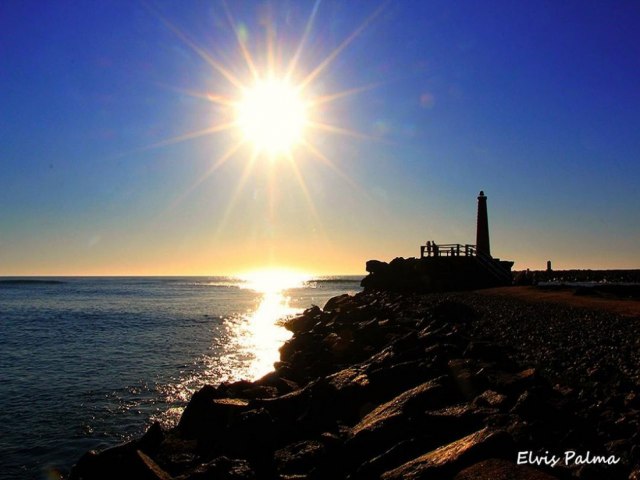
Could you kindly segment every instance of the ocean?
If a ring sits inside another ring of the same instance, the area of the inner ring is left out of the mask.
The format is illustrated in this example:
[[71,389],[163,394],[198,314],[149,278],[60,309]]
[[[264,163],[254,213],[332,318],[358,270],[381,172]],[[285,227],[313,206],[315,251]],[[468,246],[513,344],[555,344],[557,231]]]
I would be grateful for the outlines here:
[[256,379],[267,373],[278,358],[278,348],[291,335],[280,324],[282,319],[300,312],[313,304],[321,306],[332,296],[360,291],[360,277],[272,278],[268,276],[241,279],[230,277],[45,278],[41,279],[0,278],[0,479],[55,479],[68,474],[70,467],[85,451],[113,446],[139,435],[155,420],[167,428],[175,425],[191,394],[204,385],[244,379]]

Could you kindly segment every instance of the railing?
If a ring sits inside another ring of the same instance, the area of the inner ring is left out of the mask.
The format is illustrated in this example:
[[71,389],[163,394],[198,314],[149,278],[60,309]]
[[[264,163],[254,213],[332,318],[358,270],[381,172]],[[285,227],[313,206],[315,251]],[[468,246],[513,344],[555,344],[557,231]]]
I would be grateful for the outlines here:
[[500,263],[484,252],[477,252],[476,245],[466,244],[437,244],[433,242],[428,242],[427,245],[420,246],[421,252],[421,258],[430,257],[450,257],[463,256],[470,257],[472,256],[477,258],[478,262],[496,278],[502,282],[510,283],[512,275],[510,271],[505,269]]
[[438,244],[430,242],[426,245],[421,246],[421,258],[427,257],[458,256],[476,256],[476,246],[469,244]]

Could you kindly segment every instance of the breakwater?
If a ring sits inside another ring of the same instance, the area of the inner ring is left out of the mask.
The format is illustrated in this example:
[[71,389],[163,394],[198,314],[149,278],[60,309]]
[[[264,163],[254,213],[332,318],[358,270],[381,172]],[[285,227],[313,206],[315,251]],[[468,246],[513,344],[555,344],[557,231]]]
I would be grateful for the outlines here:
[[[177,427],[165,432],[156,424],[142,438],[100,453],[89,452],[78,461],[71,479],[123,478],[128,475],[158,479],[308,479],[503,478],[626,478],[639,472],[638,430],[639,408],[637,343],[638,322],[554,305],[529,307],[519,301],[486,297],[471,293],[407,294],[368,291],[352,296],[344,295],[330,300],[323,308],[313,307],[286,323],[294,335],[282,348],[274,371],[256,381],[206,386],[193,395]],[[596,334],[603,349],[589,354],[588,339]],[[621,353],[616,356],[616,342],[623,342]],[[588,327],[583,335],[579,326]]]

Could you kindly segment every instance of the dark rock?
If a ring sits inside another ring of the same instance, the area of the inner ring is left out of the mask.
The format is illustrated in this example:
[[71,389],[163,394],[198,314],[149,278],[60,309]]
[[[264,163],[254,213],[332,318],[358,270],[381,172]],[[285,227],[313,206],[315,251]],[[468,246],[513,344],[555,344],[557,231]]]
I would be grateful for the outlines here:
[[344,294],[342,295],[336,296],[328,300],[323,308],[323,312],[331,312],[341,308],[351,303],[350,301],[352,297],[348,294]]
[[284,322],[283,326],[288,330],[294,333],[304,332],[309,331],[318,323],[318,319],[315,315],[311,314],[307,315],[306,313],[296,317],[291,318]]
[[526,419],[531,420],[540,420],[547,421],[562,420],[563,412],[555,407],[550,400],[546,391],[535,388],[533,388],[522,393],[511,410],[511,412],[517,414]]
[[362,463],[362,465],[358,466],[354,476],[354,480],[367,480],[375,478],[379,478],[382,473],[393,469],[403,464],[419,455],[423,452],[431,449],[436,445],[435,441],[427,435],[424,436],[410,437],[393,445],[389,449],[378,455]]
[[175,430],[166,434],[164,440],[160,446],[157,453],[153,458],[156,458],[158,462],[166,471],[172,475],[178,475],[190,469],[198,464],[197,441],[184,439],[179,436]]
[[380,261],[376,260],[370,260],[366,262],[366,271],[370,273],[377,273],[379,274],[383,273],[388,270],[389,265],[385,262]]
[[456,388],[464,398],[468,400],[472,399],[488,387],[485,376],[477,373],[477,366],[474,362],[464,359],[453,359],[448,362],[449,375],[455,385]]
[[258,408],[239,413],[230,425],[224,441],[224,450],[235,456],[246,458],[255,458],[272,451],[279,440],[278,426],[276,422],[269,412],[263,408]]
[[233,459],[222,456],[198,467],[188,475],[180,478],[179,480],[256,480],[256,475],[246,460],[240,459]]
[[508,363],[509,355],[505,352],[504,348],[492,342],[486,341],[471,341],[464,352],[463,356],[474,358],[499,362],[504,364]]
[[488,407],[499,408],[505,405],[508,399],[507,395],[503,395],[491,390],[485,390],[482,394],[478,396],[473,400],[473,404],[477,406],[483,407]]
[[432,316],[437,320],[441,322],[462,323],[473,321],[478,315],[474,309],[463,303],[455,301],[444,301],[436,306],[431,312]]
[[249,403],[246,399],[223,398],[211,398],[210,392],[205,387],[192,397],[183,414],[177,428],[184,438],[192,438],[205,441],[209,443],[221,440],[229,425],[239,414],[249,409]]
[[437,410],[432,410],[426,411],[422,417],[418,420],[424,429],[429,431],[433,434],[440,444],[446,443],[475,431],[483,427],[487,418],[499,412],[495,409],[478,407],[470,403],[461,404],[450,406]]
[[488,429],[484,429],[416,458],[396,468],[385,473],[381,476],[381,480],[401,480],[425,478],[434,479],[441,479],[449,477],[457,471],[483,458],[500,457],[508,456],[512,453],[513,447],[511,437],[503,431],[495,431]]
[[[366,266],[369,275],[362,280],[361,284],[366,290],[380,290],[396,292],[437,292],[476,289],[509,284],[513,281],[510,274],[511,263],[494,261],[494,268],[488,268],[484,262],[476,257],[457,256],[443,257],[413,258],[396,258],[388,264],[374,260],[368,261]],[[495,270],[505,270],[505,275],[496,276]]]
[[316,466],[319,465],[326,453],[326,448],[322,442],[311,440],[306,440],[291,444],[275,452],[275,459],[278,471],[285,474],[305,473],[308,472]]
[[345,446],[352,461],[358,463],[367,458],[378,455],[387,450],[404,438],[411,436],[420,426],[412,420],[416,417],[421,416],[426,409],[442,406],[451,400],[449,392],[438,381],[434,380],[420,385],[399,395],[391,400],[375,408],[350,430],[350,437]]
[[271,398],[278,395],[278,390],[276,387],[265,385],[261,385],[256,382],[251,382],[244,380],[239,381],[228,384],[224,383],[217,388],[218,392],[222,398],[235,398],[244,399],[267,398]]
[[[299,389],[300,387],[297,383],[281,376],[280,372],[273,371],[267,374],[258,380],[254,382],[254,384],[262,386],[272,387],[276,389],[279,395],[282,395]],[[261,397],[264,398],[271,398],[269,397]]]
[[158,466],[153,460],[144,453],[138,450],[137,455],[140,460],[141,467],[133,468],[124,472],[126,477],[126,475],[143,480],[172,480],[172,477]]
[[533,368],[529,368],[516,373],[511,373],[503,371],[496,372],[488,375],[489,381],[497,391],[508,394],[517,394],[535,385],[538,379],[536,370]]
[[82,456],[78,463],[74,466],[70,475],[70,480],[110,480],[116,478],[134,478],[142,480],[169,480],[173,478],[144,453],[136,449],[134,442],[108,449],[98,453],[91,451]]
[[558,478],[556,477],[526,465],[517,465],[507,460],[495,458],[491,458],[477,463],[464,469],[455,476],[453,480],[550,480],[554,480]]
[[165,435],[160,424],[156,420],[148,429],[142,437],[138,440],[137,448],[148,455],[152,455],[157,452],[161,444],[165,440]]
[[411,360],[382,368],[378,368],[367,372],[369,378],[371,387],[372,401],[385,401],[390,398],[438,376],[443,372],[432,364],[421,360]]

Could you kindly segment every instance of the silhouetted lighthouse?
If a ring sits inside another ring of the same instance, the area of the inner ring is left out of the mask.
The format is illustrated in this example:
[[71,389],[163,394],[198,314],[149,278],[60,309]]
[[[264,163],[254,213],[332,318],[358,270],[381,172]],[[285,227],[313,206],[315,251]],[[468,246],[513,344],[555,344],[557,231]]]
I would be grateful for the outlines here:
[[487,198],[482,190],[480,193],[478,197],[477,223],[476,246],[477,253],[485,254],[490,256],[490,246],[487,207]]

